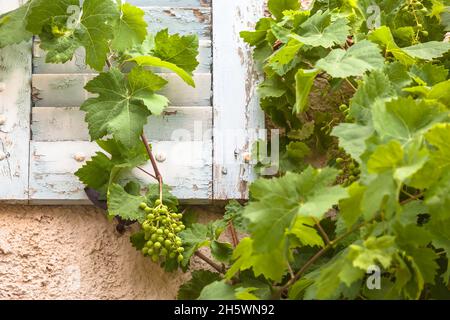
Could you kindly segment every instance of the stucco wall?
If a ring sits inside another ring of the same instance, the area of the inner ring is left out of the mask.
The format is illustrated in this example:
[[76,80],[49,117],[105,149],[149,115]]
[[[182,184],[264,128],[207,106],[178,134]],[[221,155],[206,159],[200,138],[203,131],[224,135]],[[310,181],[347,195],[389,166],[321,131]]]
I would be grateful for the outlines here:
[[[129,232],[122,235],[116,232],[114,224],[107,220],[103,212],[89,206],[58,207],[41,206],[0,205],[0,299],[175,299],[178,286],[190,276],[181,272],[168,274],[143,256],[132,247],[129,241]],[[198,268],[199,261],[193,261]]]

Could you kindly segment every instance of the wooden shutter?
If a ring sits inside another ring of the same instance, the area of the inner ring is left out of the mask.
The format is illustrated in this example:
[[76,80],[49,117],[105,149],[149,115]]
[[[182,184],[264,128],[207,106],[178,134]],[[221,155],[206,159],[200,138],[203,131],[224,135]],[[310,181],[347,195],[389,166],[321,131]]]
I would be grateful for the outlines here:
[[[30,84],[31,70],[31,41],[29,42],[0,49],[0,200],[11,202],[22,202],[28,200],[29,160],[30,120],[31,98],[31,88]],[[16,9],[20,5],[21,1],[17,0],[0,1],[0,14]]]
[[[151,141],[155,153],[166,159],[159,164],[166,183],[172,186],[174,194],[182,200],[199,203],[216,199],[247,198],[247,184],[253,177],[250,164],[244,161],[253,141],[249,130],[263,127],[263,118],[258,106],[255,91],[256,72],[253,67],[251,53],[239,37],[239,31],[249,28],[263,13],[263,0],[128,0],[127,2],[142,7],[151,33],[167,27],[171,33],[198,34],[200,41],[200,65],[194,73],[196,88],[189,87],[173,74],[161,69],[160,74],[170,81],[164,92],[172,102],[164,116],[151,118],[144,131]],[[5,74],[11,78],[6,85],[14,90],[6,90],[0,93],[3,105],[8,104],[20,117],[20,125],[14,127],[14,151],[8,159],[20,167],[20,179],[16,179],[13,172],[14,188],[0,191],[1,199],[23,199],[35,204],[76,203],[88,203],[82,185],[74,175],[75,171],[99,149],[95,143],[90,142],[83,112],[78,107],[90,95],[82,88],[96,73],[83,65],[83,51],[77,52],[73,60],[63,65],[45,64],[45,53],[40,50],[38,40],[33,43],[32,76],[30,71],[31,61],[30,43],[3,50],[0,56],[14,67]],[[193,141],[176,141],[172,134],[175,129],[182,129],[190,133]],[[154,182],[136,169],[133,174],[144,182]],[[1,182],[8,178],[2,169]],[[17,49],[21,54],[18,62]],[[148,164],[145,168],[152,171]],[[30,92],[30,77],[32,88]]]

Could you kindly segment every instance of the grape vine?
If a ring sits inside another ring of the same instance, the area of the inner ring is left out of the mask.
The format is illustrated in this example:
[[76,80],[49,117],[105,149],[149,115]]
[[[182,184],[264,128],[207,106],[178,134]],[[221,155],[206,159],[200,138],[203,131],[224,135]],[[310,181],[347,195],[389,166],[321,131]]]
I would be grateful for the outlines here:
[[[95,96],[82,104],[92,140],[102,149],[76,173],[77,177],[97,194],[97,199],[106,201],[108,215],[128,222],[137,221],[142,228],[131,236],[133,246],[168,271],[189,270],[192,257],[200,257],[211,267],[207,270],[192,270],[192,279],[180,287],[178,299],[447,299],[450,295],[450,148],[450,78],[450,12],[447,0],[357,0],[315,0],[305,9],[298,0],[268,0],[268,14],[257,23],[254,29],[241,32],[241,38],[253,49],[253,57],[263,76],[258,88],[261,109],[266,113],[268,126],[281,128],[279,172],[273,177],[261,177],[250,186],[250,199],[245,205],[232,200],[226,207],[224,218],[206,223],[196,223],[188,208],[181,211],[177,200],[164,183],[143,130],[149,116],[161,114],[168,103],[167,98],[157,93],[168,83],[152,71],[154,66],[168,68],[190,85],[194,85],[191,75],[197,66],[198,42],[195,36],[170,35],[167,29],[152,35],[147,33],[142,10],[131,5],[109,0],[85,0],[74,26],[67,7],[80,4],[78,0],[31,0],[19,9],[0,16],[0,47],[16,44],[38,34],[49,63],[62,63],[71,59],[76,49],[85,47],[87,64],[100,73],[84,87]],[[157,181],[144,187],[128,174],[131,168],[138,168]],[[147,172],[140,166],[151,161],[154,173]],[[225,241],[222,235],[228,229],[232,242]],[[262,160],[256,169],[268,165]]]

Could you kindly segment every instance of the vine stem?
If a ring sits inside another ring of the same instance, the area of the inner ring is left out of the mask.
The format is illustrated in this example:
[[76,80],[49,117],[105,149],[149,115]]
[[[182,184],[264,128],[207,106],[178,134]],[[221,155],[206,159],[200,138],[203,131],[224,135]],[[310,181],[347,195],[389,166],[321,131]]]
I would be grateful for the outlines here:
[[197,250],[194,254],[201,259],[207,263],[217,271],[222,274],[224,273],[224,271],[223,267],[213,261],[202,253],[198,251]]
[[320,250],[304,264],[300,270],[278,291],[276,295],[279,296],[298,280],[299,280],[308,269],[313,264],[337,243],[359,229],[364,226],[368,222],[364,222],[356,226],[350,230],[338,237],[331,241],[324,247]]
[[236,230],[232,222],[233,221],[230,221],[228,227],[231,235],[233,246],[236,247],[239,243],[239,238],[238,238]]
[[153,167],[154,175],[158,181],[159,185],[159,194],[161,204],[162,202],[163,179],[158,167],[152,151],[148,141],[144,133],[142,133],[141,136],[142,141],[145,147],[150,159],[152,167]]

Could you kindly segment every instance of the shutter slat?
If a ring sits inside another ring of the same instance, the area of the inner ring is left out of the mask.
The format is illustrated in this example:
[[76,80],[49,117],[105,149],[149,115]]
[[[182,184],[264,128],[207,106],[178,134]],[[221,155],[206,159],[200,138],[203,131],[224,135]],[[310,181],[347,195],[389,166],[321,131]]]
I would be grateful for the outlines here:
[[[84,90],[84,85],[96,75],[93,74],[33,74],[33,95],[35,107],[79,107],[91,95]],[[173,106],[210,106],[211,102],[211,74],[194,74],[195,88],[189,86],[175,74],[166,73],[160,75],[169,81],[167,86],[160,93],[166,95]]]
[[[155,141],[165,141],[184,139],[197,141],[211,138],[212,116],[212,107],[168,107],[163,115],[149,117],[149,123],[145,126],[144,131],[147,137],[151,138]],[[84,121],[85,113],[77,108],[63,108],[43,107],[32,109],[32,136],[34,141],[71,141],[75,140],[86,141],[90,140],[86,122]]]
[[[84,186],[73,173],[85,162],[79,162],[75,158],[86,157],[86,161],[100,149],[95,143],[80,141],[46,142],[32,141],[31,145],[30,178],[30,203],[37,204],[52,204],[89,203],[84,192]],[[165,154],[166,160],[159,164],[165,182],[173,187],[173,193],[182,200],[196,199],[197,201],[206,201],[211,198],[212,189],[211,182],[212,158],[211,142],[186,142],[160,141],[151,144],[155,154]],[[156,182],[136,168],[131,173],[145,184]],[[142,167],[152,173],[151,165],[147,164]]]

